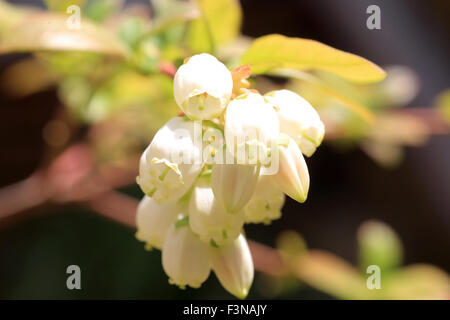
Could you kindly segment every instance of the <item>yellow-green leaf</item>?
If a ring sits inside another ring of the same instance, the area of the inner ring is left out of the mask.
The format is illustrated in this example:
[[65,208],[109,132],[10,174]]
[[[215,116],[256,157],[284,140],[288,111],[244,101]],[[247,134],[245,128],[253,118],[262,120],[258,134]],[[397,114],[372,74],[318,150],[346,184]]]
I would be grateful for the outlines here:
[[385,272],[391,271],[394,268],[399,267],[402,261],[402,246],[401,241],[395,231],[387,225],[378,221],[367,221],[361,225],[358,231],[359,256],[361,269],[365,272],[368,266],[373,265],[377,265]]
[[315,250],[312,250],[299,256],[293,264],[293,274],[301,280],[311,286],[317,289],[325,292],[333,296],[343,299],[370,299],[374,298],[373,293],[367,289],[365,281],[353,266],[341,258],[325,251]]
[[442,115],[446,122],[450,124],[450,89],[447,89],[438,96],[436,100],[437,100],[437,106],[440,113]]
[[67,13],[67,8],[73,5],[77,6],[82,7],[86,1],[87,0],[45,0],[45,3],[48,9],[54,11]]
[[0,38],[1,40],[1,35],[5,32],[10,28],[21,21],[21,20],[25,18],[27,11],[22,9],[20,9],[10,4],[3,1],[0,1]]
[[0,53],[22,52],[33,51],[77,51],[98,53],[115,56],[124,56],[126,52],[122,44],[115,35],[106,30],[88,21],[82,20],[79,29],[72,29],[67,26],[68,15],[44,12],[33,14],[19,24],[10,29],[11,30],[0,39]]
[[237,37],[240,31],[242,16],[240,5],[238,0],[197,0],[201,13],[201,17],[193,21],[190,25],[188,31],[187,39],[189,47],[195,52],[210,52],[214,51],[216,46],[229,42]]
[[448,300],[450,296],[450,279],[448,274],[444,271],[432,265],[422,264],[415,264],[404,268],[393,274],[384,282],[384,290],[386,294],[386,299],[419,300],[436,300],[440,299],[444,300]]
[[367,83],[381,81],[385,76],[385,72],[380,67],[369,61],[359,56],[336,49],[329,46],[313,40],[297,38],[292,38],[280,35],[274,34],[261,37],[255,40],[242,59],[242,64],[250,64],[252,73],[257,74],[262,74],[274,69],[281,68],[288,68],[304,70],[314,69],[327,71],[335,74],[350,81],[361,83]]

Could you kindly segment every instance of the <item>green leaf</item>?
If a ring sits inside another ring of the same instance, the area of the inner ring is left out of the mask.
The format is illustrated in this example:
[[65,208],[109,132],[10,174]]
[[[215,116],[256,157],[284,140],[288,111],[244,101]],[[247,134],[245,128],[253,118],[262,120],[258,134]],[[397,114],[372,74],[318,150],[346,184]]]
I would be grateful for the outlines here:
[[189,217],[187,216],[181,219],[176,221],[175,223],[175,227],[177,228],[187,226],[189,225]]
[[201,12],[201,17],[193,21],[189,27],[187,36],[189,48],[196,53],[203,52],[214,52],[217,46],[229,42],[234,39],[239,35],[242,17],[239,1],[235,0],[198,0],[198,4]]
[[304,282],[313,287],[341,299],[374,299],[374,293],[367,289],[364,278],[360,275],[354,267],[341,258],[325,251],[315,250],[310,250],[309,252],[304,253],[294,260],[292,272],[297,277]]
[[306,253],[307,246],[304,240],[298,232],[291,230],[284,230],[279,236],[277,240],[277,247],[285,262],[289,263],[293,259],[300,256],[301,254]]
[[450,293],[450,279],[448,274],[444,271],[432,265],[424,264],[414,264],[398,271],[389,276],[389,278],[384,281],[384,290],[386,294],[386,299],[419,300],[436,300],[440,299],[444,300],[448,300]]
[[152,6],[154,10],[155,17],[152,21],[152,28],[148,34],[148,35],[152,35],[164,32],[174,27],[178,27],[183,26],[183,23],[196,19],[201,15],[199,11],[192,2],[185,2],[174,0],[152,0]]
[[360,263],[363,273],[369,265],[375,265],[379,266],[382,272],[386,273],[401,265],[403,254],[403,250],[401,242],[396,233],[387,225],[378,221],[368,221],[361,226],[358,231],[359,255]]
[[450,124],[450,89],[448,89],[443,92],[437,97],[437,106],[440,113],[448,124]]
[[45,0],[45,3],[48,9],[54,11],[66,13],[67,12],[67,8],[71,6],[71,5],[75,5],[81,7],[85,4],[86,0]]
[[242,59],[242,64],[250,64],[252,73],[257,74],[264,74],[271,70],[281,68],[305,70],[315,69],[330,72],[350,81],[361,83],[368,83],[380,81],[385,77],[385,71],[373,63],[359,56],[339,50],[313,40],[297,38],[291,38],[280,35],[274,34],[261,37],[255,40]]
[[94,21],[99,22],[103,21],[119,11],[123,3],[123,0],[89,0],[83,11],[84,15],[90,19]]
[[11,29],[0,41],[0,53],[4,53],[36,51],[70,51],[89,52],[121,57],[125,56],[126,51],[118,38],[107,30],[85,20],[82,20],[79,29],[69,29],[67,23],[69,16],[46,12],[31,15],[21,23]]
[[146,31],[146,25],[144,20],[138,17],[127,17],[121,25],[119,33],[121,40],[126,43],[130,48],[136,48],[143,36]]

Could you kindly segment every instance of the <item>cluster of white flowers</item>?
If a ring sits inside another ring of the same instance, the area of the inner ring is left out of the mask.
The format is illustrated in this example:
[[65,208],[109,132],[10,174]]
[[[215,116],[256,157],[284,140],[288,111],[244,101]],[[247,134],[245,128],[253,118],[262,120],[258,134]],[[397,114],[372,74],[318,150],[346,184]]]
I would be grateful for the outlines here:
[[309,174],[303,155],[311,156],[322,141],[324,134],[324,126],[314,108],[296,93],[286,90],[274,91],[263,96],[255,91],[239,87],[244,81],[237,81],[226,67],[213,56],[206,54],[200,54],[190,58],[178,70],[174,79],[174,97],[184,115],[172,118],[157,133],[141,158],[137,182],[146,195],[137,209],[137,239],[146,242],[147,248],[162,249],[162,264],[170,282],[183,288],[187,285],[195,288],[200,286],[208,277],[212,269],[225,289],[239,298],[246,298],[253,279],[254,271],[252,259],[243,229],[245,223],[267,223],[280,217],[286,194],[301,203],[306,200],[309,187]]

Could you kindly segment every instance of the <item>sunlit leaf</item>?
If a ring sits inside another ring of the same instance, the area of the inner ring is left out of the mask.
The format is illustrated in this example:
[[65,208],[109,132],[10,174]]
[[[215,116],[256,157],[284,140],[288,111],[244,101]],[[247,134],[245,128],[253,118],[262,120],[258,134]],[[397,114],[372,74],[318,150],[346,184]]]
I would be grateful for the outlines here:
[[197,0],[201,13],[201,17],[190,24],[187,37],[189,46],[195,53],[202,52],[214,52],[217,46],[229,42],[237,37],[240,30],[242,15],[239,1],[235,0]]
[[361,269],[364,273],[369,265],[375,265],[379,266],[382,273],[385,274],[394,268],[399,267],[402,261],[402,245],[400,240],[394,230],[384,223],[377,221],[368,221],[361,225],[358,231],[359,256]]
[[[146,108],[151,108],[153,115],[159,115],[146,124],[147,128],[152,128],[157,125],[162,126],[169,116],[174,116],[177,112],[177,108],[173,99],[172,80],[168,77],[164,75],[156,75],[148,76],[132,71],[125,71],[119,71],[101,84],[94,88],[81,78],[77,77],[72,77],[70,81],[65,81],[61,91],[63,99],[80,119],[88,123],[97,123],[117,114],[122,115],[122,111],[131,107],[142,106]],[[139,127],[134,127],[135,131],[135,136],[139,134]],[[141,110],[143,118],[146,110]]]
[[359,56],[339,50],[313,40],[297,38],[291,38],[284,36],[275,34],[261,37],[255,40],[249,49],[242,58],[242,64],[249,63],[254,74],[262,74],[274,69],[281,68],[289,68],[303,70],[317,69],[327,71],[340,76],[350,81],[365,83],[376,82],[382,80],[385,76],[385,72],[379,67],[373,63]]
[[147,24],[145,20],[138,17],[128,17],[122,22],[120,29],[120,37],[126,44],[132,48],[135,48],[143,37],[144,33],[148,31],[147,28],[148,28]]
[[368,140],[361,142],[360,146],[363,151],[376,163],[381,166],[387,168],[393,168],[399,165],[402,161],[404,157],[404,152],[401,146],[389,144],[380,143],[372,140]]
[[317,289],[339,298],[344,299],[366,299],[373,298],[375,294],[366,288],[365,279],[360,275],[356,269],[344,260],[334,255],[323,251],[315,250],[311,250],[303,254],[295,260],[295,266],[292,271],[300,280]]
[[85,4],[86,0],[46,0],[44,1],[48,9],[53,11],[62,12],[66,13],[67,9],[68,8],[73,5],[80,7],[80,8]]
[[60,99],[69,110],[76,120],[81,122],[86,121],[86,111],[89,100],[91,97],[93,90],[92,86],[83,78],[78,76],[73,76],[63,80],[60,84],[58,92]]
[[26,16],[26,14],[25,10],[23,10],[9,4],[9,3],[2,1],[0,1],[0,38],[3,32],[4,32],[18,23]]
[[118,38],[107,30],[87,21],[82,20],[80,29],[72,29],[68,28],[68,16],[51,13],[38,13],[29,16],[26,20],[11,29],[0,41],[0,53],[23,52],[32,51],[77,51],[92,52],[115,56],[124,56],[126,52]]
[[449,275],[442,270],[432,265],[420,264],[416,264],[404,268],[400,271],[393,274],[385,281],[383,290],[386,292],[386,299],[400,299],[404,300],[417,299],[428,299],[432,300],[441,299],[448,300],[450,297],[450,280]]
[[277,240],[277,247],[281,254],[284,260],[289,263],[293,258],[297,257],[306,252],[307,247],[305,242],[301,235],[296,232],[292,230],[284,230],[279,236]]
[[191,2],[180,1],[174,0],[152,0],[152,6],[155,12],[155,17],[152,23],[152,28],[149,34],[151,35],[159,33],[168,31],[170,28],[178,26],[183,23],[190,21],[199,17],[200,15],[199,9]]
[[123,4],[124,0],[89,0],[83,10],[84,15],[90,19],[94,21],[100,22],[106,19],[115,13],[119,11]]

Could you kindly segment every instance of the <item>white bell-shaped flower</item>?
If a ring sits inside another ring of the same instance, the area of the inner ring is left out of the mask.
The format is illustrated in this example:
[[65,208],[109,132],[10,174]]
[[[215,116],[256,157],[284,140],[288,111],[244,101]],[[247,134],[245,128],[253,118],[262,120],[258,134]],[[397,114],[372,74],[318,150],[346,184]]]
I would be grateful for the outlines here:
[[163,269],[169,278],[169,282],[183,288],[190,286],[197,289],[209,276],[211,267],[210,256],[210,245],[200,240],[191,230],[188,225],[178,225],[175,223],[170,226],[165,239],[162,251],[162,259]]
[[220,201],[227,211],[232,212],[237,212],[244,208],[252,196],[254,192],[260,171],[260,167],[256,165],[234,164],[215,164],[212,168],[211,181],[212,185],[212,189],[216,198]]
[[245,223],[263,223],[267,224],[271,221],[281,218],[281,210],[285,201],[285,194],[277,187],[273,178],[271,175],[260,175],[253,195],[249,202],[245,208]]
[[304,158],[298,146],[292,138],[282,133],[279,140],[279,163],[278,172],[273,177],[274,180],[279,188],[290,197],[298,202],[302,203],[306,200],[309,188],[310,181],[308,169]]
[[251,254],[245,237],[242,234],[232,242],[217,248],[211,248],[211,262],[213,270],[223,287],[229,292],[240,299],[244,299],[247,295],[253,281],[254,273],[254,267]]
[[179,67],[174,78],[174,95],[176,102],[186,115],[192,119],[204,120],[211,119],[220,115],[227,105],[232,95],[233,83],[231,72],[227,69],[225,65],[209,54],[203,53],[191,57],[186,63]]
[[201,151],[198,143],[195,143],[196,135],[201,133],[201,127],[197,128],[196,123],[183,117],[175,117],[170,120],[157,132],[152,141],[141,157],[140,162],[139,175],[137,181],[144,193],[155,200],[159,204],[180,199],[189,189],[202,169],[201,156]]
[[261,164],[268,165],[270,162],[270,148],[275,144],[279,134],[279,123],[276,112],[271,104],[268,103],[259,93],[249,92],[238,97],[230,102],[226,111],[225,136],[227,151],[234,156],[238,163],[243,164]]
[[199,235],[200,239],[208,243],[215,245],[220,245],[236,238],[240,233],[244,223],[244,214],[243,210],[235,213],[229,213],[218,200],[214,195],[211,186],[210,177],[200,177],[193,189],[189,205],[189,221],[192,231]]
[[271,92],[265,95],[265,98],[276,108],[280,126],[280,132],[288,135],[293,138],[300,148],[303,154],[310,156],[314,153],[316,149],[321,143],[323,139],[325,131],[324,125],[315,109],[307,101],[297,94],[289,90],[284,89]]
[[174,223],[179,216],[184,214],[183,206],[176,202],[171,202],[163,205],[159,205],[151,198],[145,195],[138,205],[136,216],[136,222],[137,230],[136,237],[138,240],[146,242],[146,249],[150,250],[153,247],[160,249],[162,248],[164,240],[170,225]]

